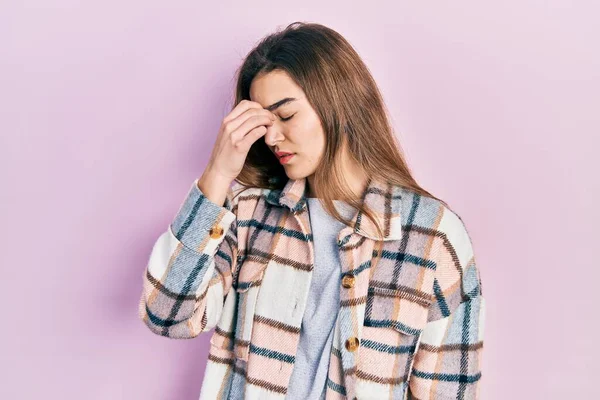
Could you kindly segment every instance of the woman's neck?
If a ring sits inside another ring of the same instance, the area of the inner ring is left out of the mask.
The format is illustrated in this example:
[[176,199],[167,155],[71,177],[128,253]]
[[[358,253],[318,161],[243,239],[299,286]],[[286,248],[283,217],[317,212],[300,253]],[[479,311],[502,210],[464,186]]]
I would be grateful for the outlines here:
[[[368,180],[364,170],[356,163],[352,161],[350,157],[342,157],[343,172],[342,175],[349,187],[357,198],[361,197],[366,187]],[[314,175],[307,176],[307,182],[308,186],[307,193],[307,198],[316,198],[316,195],[313,189],[314,187]]]

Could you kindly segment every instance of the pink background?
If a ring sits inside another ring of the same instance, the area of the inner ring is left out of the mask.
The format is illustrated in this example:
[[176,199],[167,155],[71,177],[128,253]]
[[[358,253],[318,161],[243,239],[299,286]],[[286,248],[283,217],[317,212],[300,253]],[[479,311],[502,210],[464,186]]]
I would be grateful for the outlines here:
[[22,0],[0,4],[0,157],[2,242],[2,377],[0,398],[137,399],[197,399],[207,355],[208,334],[189,341],[170,340],[152,334],[136,316],[142,274],[154,240],[167,227],[193,180],[204,170],[220,121],[230,107],[233,73],[248,50],[263,35],[294,20],[318,21],[339,31],[356,47],[380,85],[416,178],[429,190],[448,201],[465,220],[473,239],[488,306],[482,399],[582,399],[597,396],[598,350],[598,311],[595,307],[598,273],[600,169],[596,160],[600,122],[599,6],[593,1],[443,2],[417,4],[373,1],[352,6],[347,1],[253,2],[202,2]]

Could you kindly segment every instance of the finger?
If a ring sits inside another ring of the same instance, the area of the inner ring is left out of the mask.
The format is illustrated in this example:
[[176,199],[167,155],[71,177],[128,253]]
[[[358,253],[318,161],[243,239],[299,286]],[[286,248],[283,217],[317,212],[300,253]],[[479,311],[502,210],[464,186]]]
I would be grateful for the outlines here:
[[[262,113],[258,113],[242,121],[243,116],[239,116],[239,120],[243,122],[236,128],[232,131],[231,136],[233,140],[240,140],[253,129],[259,126],[263,125],[270,126],[274,123],[273,119],[269,116]],[[230,125],[238,122],[238,120],[230,122]]]
[[[234,132],[247,121],[257,116],[262,117],[266,117],[273,121],[277,118],[275,115],[269,111],[261,108],[260,109],[254,108],[249,108],[244,112],[234,119],[227,122],[227,127],[230,132]],[[244,134],[246,133],[256,126],[248,127]]]
[[267,132],[267,128],[262,125],[253,129],[241,139],[238,143],[241,149],[245,151],[249,151],[250,147],[260,138],[264,136]]
[[245,112],[250,109],[262,109],[262,107],[259,103],[248,100],[243,100],[224,118],[224,122],[228,122],[236,118]]

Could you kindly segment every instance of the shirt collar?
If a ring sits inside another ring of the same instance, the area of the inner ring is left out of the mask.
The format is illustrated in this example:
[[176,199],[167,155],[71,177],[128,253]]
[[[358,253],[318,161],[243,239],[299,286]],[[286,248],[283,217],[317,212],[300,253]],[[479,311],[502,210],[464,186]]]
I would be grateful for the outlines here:
[[[363,203],[372,211],[384,234],[383,240],[399,240],[401,236],[401,225],[402,221],[401,210],[401,187],[371,178],[363,194]],[[273,205],[286,207],[293,213],[298,213],[304,210],[307,204],[306,192],[307,188],[307,177],[298,179],[289,179],[283,188],[270,190],[266,197],[266,201]],[[354,228],[354,232],[377,241],[377,232],[371,220],[358,210],[353,215],[350,226]]]

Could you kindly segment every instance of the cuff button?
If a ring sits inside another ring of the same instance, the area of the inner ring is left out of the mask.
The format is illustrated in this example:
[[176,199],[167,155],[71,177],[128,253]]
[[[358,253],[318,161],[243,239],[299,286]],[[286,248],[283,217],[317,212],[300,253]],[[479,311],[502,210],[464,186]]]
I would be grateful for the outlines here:
[[222,236],[223,232],[223,228],[219,225],[216,225],[210,228],[210,234],[211,238],[216,239],[220,238]]

